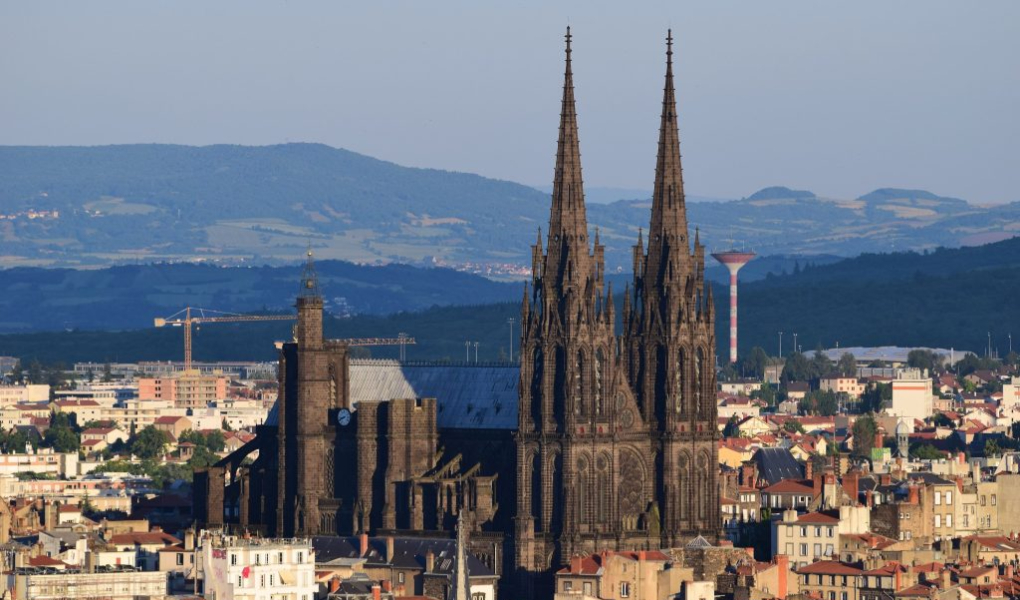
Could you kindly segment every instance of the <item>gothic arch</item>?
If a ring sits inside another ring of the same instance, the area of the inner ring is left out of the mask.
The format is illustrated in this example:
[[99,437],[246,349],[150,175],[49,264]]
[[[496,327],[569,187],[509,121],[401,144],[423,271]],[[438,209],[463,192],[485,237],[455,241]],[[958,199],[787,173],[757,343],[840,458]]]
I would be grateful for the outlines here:
[[575,407],[575,414],[585,417],[588,413],[587,407],[586,380],[586,370],[588,362],[585,349],[577,349],[575,361],[573,393],[573,399]]
[[593,366],[593,384],[592,393],[594,409],[594,415],[599,418],[603,413],[603,401],[605,385],[604,381],[605,375],[605,359],[606,353],[602,347],[599,347],[595,350]]
[[586,453],[581,453],[578,457],[576,463],[576,478],[574,483],[574,487],[576,518],[576,522],[581,523],[588,523],[591,519],[590,518],[592,473],[591,466],[591,461]]
[[619,508],[620,516],[625,529],[637,529],[640,516],[645,510],[646,497],[645,493],[647,469],[639,453],[630,448],[622,448],[619,453],[618,486]]
[[596,457],[595,464],[595,499],[596,503],[595,516],[599,522],[608,523],[612,521],[612,510],[614,489],[612,483],[612,473],[613,463],[610,452],[603,451]]

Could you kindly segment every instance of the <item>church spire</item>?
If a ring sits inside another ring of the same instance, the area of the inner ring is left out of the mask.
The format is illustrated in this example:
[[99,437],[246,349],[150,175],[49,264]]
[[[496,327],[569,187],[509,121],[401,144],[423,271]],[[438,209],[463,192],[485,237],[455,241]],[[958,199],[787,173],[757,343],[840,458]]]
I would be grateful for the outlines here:
[[[588,246],[585,240],[587,229],[582,178],[577,121],[571,61],[571,43],[572,37],[569,26],[566,33],[565,69],[557,152],[552,197],[548,246],[551,254],[555,245],[583,246],[585,256]],[[573,257],[576,262],[581,257]]]
[[667,60],[654,187],[651,224],[649,234],[648,265],[650,278],[658,280],[672,258],[674,268],[685,268],[689,254],[685,200],[683,188],[682,173],[673,71],[673,37],[670,29],[667,39]]

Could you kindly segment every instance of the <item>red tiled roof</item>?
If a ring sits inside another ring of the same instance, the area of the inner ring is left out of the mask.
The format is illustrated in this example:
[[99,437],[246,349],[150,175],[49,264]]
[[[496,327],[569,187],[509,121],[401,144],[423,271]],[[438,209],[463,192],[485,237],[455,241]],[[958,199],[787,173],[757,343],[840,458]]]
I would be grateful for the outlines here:
[[797,522],[802,523],[821,523],[828,524],[839,523],[839,518],[831,515],[819,512],[813,512],[798,516]]
[[65,562],[43,555],[38,556],[28,558],[29,566],[40,567],[67,566]]
[[941,572],[944,568],[945,565],[942,563],[936,562],[932,562],[916,565],[912,567],[913,572],[918,573],[924,573]]
[[155,419],[154,424],[173,424],[185,417],[179,416],[162,416]]
[[784,479],[776,483],[761,490],[764,493],[771,493],[775,494],[782,493],[813,494],[814,490],[812,485],[808,485],[800,481],[788,479]]
[[899,563],[893,562],[889,562],[882,566],[875,569],[870,570],[863,573],[865,575],[891,576],[898,572],[902,573],[907,572],[907,568]]
[[130,533],[116,534],[111,537],[110,542],[116,545],[169,545],[180,544],[182,541],[164,532],[132,532]]
[[858,575],[862,573],[862,570],[844,563],[835,561],[818,561],[800,568],[795,571],[801,574],[823,574],[846,575]]

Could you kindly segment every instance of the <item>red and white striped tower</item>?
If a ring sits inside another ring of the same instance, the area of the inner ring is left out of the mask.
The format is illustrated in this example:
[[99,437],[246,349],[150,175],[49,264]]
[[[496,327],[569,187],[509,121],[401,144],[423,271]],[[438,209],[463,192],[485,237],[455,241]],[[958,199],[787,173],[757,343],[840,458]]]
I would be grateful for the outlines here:
[[737,291],[738,271],[748,262],[756,256],[753,252],[732,250],[723,252],[713,253],[712,256],[729,270],[730,276],[730,362],[734,364],[737,360]]

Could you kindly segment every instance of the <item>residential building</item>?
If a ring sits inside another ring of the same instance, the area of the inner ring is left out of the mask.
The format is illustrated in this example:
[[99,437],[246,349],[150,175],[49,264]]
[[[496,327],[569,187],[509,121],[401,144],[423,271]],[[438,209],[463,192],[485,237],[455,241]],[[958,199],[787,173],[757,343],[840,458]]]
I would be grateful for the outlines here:
[[848,377],[835,376],[821,378],[819,382],[819,390],[831,392],[838,394],[845,394],[848,398],[857,399],[864,393],[867,386],[855,377]]
[[923,420],[932,416],[934,410],[933,399],[933,382],[926,372],[916,369],[902,369],[897,372],[897,377],[892,382],[892,398],[890,406],[885,411],[892,416]]
[[800,580],[800,590],[821,600],[860,600],[860,580],[863,570],[851,565],[832,560],[825,560],[803,565],[795,570]]
[[210,536],[201,541],[200,547],[203,581],[203,596],[220,600],[313,600],[316,596],[315,558],[310,539],[287,539],[261,538],[245,539],[221,536]]
[[672,558],[660,551],[620,552],[605,551],[584,557],[572,556],[569,566],[557,571],[555,590],[558,597],[574,597],[579,594],[601,599],[659,600],[670,597],[678,591],[684,581],[693,581],[692,569],[671,568]]
[[138,398],[145,399],[167,400],[174,403],[175,407],[193,409],[204,408],[210,404],[227,399],[228,378],[220,374],[214,374],[208,375],[196,371],[155,378],[139,378],[138,383]]
[[24,385],[0,385],[0,407],[5,407],[17,404],[26,403],[48,402],[50,399],[50,386],[47,384],[28,384]]
[[167,574],[159,572],[144,572],[129,566],[105,566],[92,569],[36,567],[23,567],[13,569],[6,574],[8,595],[11,600],[66,600],[103,598],[110,600],[133,600],[137,598],[164,598],[168,595]]

